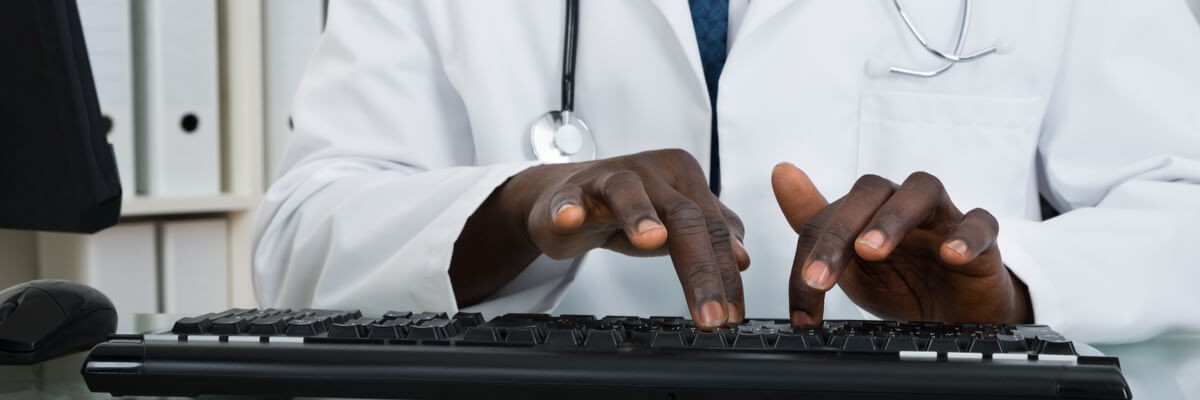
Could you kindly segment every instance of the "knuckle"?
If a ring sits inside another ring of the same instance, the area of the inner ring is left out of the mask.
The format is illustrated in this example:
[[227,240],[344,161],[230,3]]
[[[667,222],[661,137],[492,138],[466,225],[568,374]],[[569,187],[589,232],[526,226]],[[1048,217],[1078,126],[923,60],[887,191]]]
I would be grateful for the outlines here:
[[624,190],[629,190],[642,187],[642,178],[636,173],[629,170],[620,170],[609,175],[605,178],[601,186],[601,192],[608,194],[612,194]]
[[716,288],[724,286],[720,276],[716,271],[715,264],[708,262],[703,262],[695,264],[685,275],[685,280],[696,290],[702,293],[707,291],[702,288]]
[[822,237],[822,242],[827,245],[838,247],[848,244],[858,234],[853,229],[841,221],[833,221],[827,228]]
[[717,218],[710,218],[706,223],[710,237],[710,241],[713,246],[724,245],[728,243],[731,232],[727,223],[723,219]]
[[887,231],[892,230],[904,225],[906,220],[911,219],[906,216],[912,216],[917,214],[917,210],[913,209],[909,205],[896,203],[898,204],[889,204],[881,208],[877,213],[875,219],[874,227]]
[[906,184],[910,183],[919,187],[937,192],[945,192],[944,184],[939,179],[930,173],[923,171],[918,171],[911,174],[905,181]]
[[668,225],[668,229],[674,229],[685,235],[690,235],[700,233],[708,230],[707,222],[700,208],[693,202],[686,198],[682,198],[673,201],[664,208],[662,214]]
[[980,221],[989,233],[996,234],[999,230],[999,224],[995,216],[988,211],[982,208],[975,208],[968,212],[967,217]]
[[852,191],[873,191],[890,190],[892,186],[892,182],[878,175],[872,174],[867,174],[860,177],[855,183],[852,188]]

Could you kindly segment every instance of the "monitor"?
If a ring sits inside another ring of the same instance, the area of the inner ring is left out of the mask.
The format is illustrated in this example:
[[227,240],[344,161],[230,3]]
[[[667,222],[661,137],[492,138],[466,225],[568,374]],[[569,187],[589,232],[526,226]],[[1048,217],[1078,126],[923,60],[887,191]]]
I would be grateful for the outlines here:
[[92,233],[115,224],[119,218],[122,194],[112,148],[107,142],[75,0],[0,0],[0,155],[0,228]]

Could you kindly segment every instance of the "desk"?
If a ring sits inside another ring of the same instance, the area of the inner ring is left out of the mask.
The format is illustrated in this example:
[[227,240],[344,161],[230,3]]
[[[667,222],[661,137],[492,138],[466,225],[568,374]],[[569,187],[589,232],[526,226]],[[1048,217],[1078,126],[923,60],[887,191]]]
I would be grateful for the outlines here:
[[[1123,373],[1128,381],[1136,399],[1162,400],[1177,399],[1200,400],[1200,334],[1163,336],[1147,342],[1127,345],[1095,346],[1103,353],[1120,357]],[[79,372],[87,353],[79,353],[31,366],[0,366],[0,400],[55,399],[110,399],[109,395],[89,392]],[[154,330],[167,330],[180,315],[147,314],[121,316],[118,333],[136,333]],[[201,397],[210,400],[216,397]]]

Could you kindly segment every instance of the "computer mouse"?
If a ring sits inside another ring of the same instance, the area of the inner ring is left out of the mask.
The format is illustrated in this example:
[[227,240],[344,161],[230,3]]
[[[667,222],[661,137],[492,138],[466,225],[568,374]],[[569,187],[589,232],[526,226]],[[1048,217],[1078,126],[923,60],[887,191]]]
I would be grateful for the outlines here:
[[32,364],[61,355],[88,349],[107,339],[116,330],[117,316],[113,304],[106,296],[94,288],[75,282],[60,280],[35,280],[0,291],[0,364]]

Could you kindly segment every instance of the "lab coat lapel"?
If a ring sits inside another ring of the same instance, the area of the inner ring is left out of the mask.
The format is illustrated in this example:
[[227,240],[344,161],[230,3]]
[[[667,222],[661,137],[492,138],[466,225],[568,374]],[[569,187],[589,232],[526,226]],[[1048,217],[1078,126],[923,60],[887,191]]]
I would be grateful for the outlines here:
[[707,97],[707,93],[698,46],[687,0],[651,0],[668,22],[681,47],[682,52],[686,58],[692,72],[697,89]]
[[735,35],[735,43],[745,37],[757,28],[764,24],[781,11],[796,2],[793,0],[750,0],[749,4],[742,22]]

